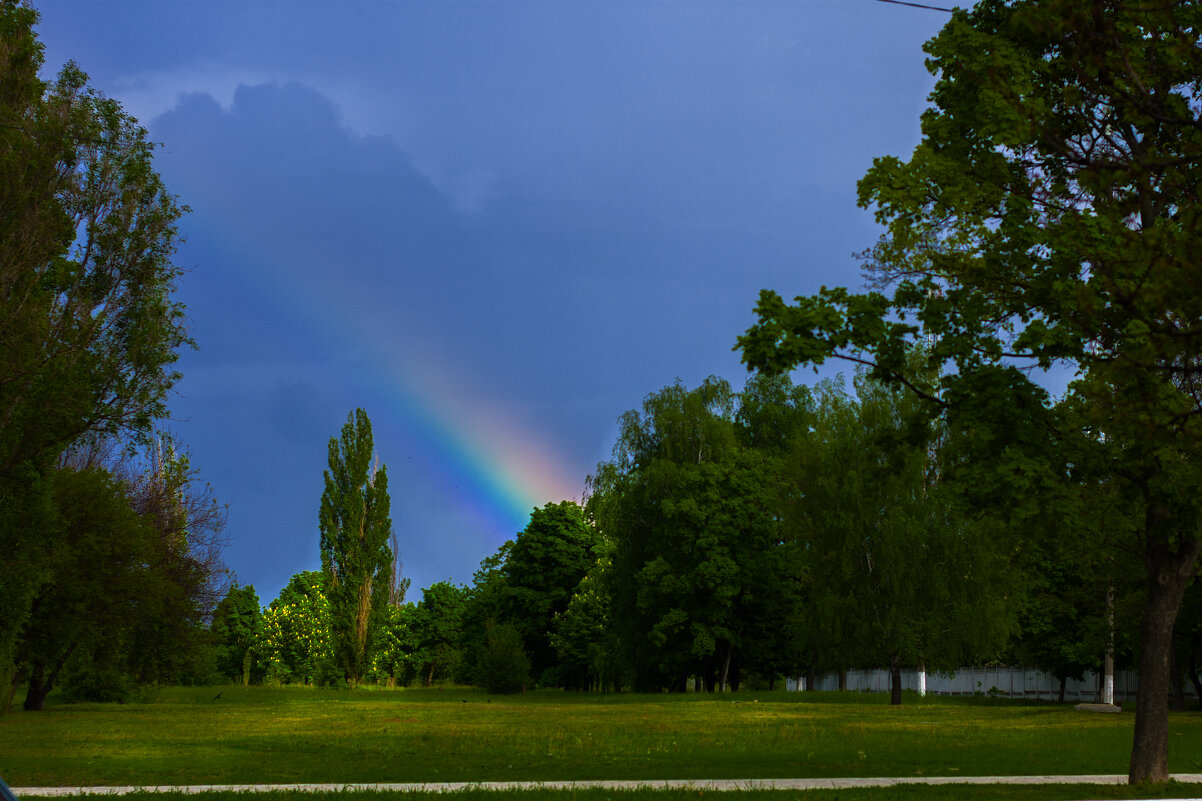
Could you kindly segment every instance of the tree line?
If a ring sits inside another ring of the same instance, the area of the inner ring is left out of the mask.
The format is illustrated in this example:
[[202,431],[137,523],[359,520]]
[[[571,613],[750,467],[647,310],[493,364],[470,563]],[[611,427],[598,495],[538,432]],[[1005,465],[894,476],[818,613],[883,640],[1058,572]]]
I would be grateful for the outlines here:
[[[858,372],[851,387],[829,380],[807,388],[784,376],[753,375],[740,393],[713,376],[692,390],[678,382],[649,395],[640,409],[625,413],[612,459],[597,466],[584,505],[565,500],[534,509],[526,527],[484,560],[469,586],[438,582],[408,603],[384,520],[371,548],[376,556],[372,591],[361,581],[349,597],[378,599],[370,608],[331,602],[339,579],[330,568],[298,574],[264,610],[252,587],[234,587],[218,606],[212,628],[222,654],[219,671],[230,680],[346,686],[366,682],[394,686],[470,683],[498,692],[548,686],[583,691],[717,691],[775,687],[781,678],[879,666],[892,672],[893,703],[901,703],[901,668],[953,671],[968,664],[1005,663],[1041,668],[1065,681],[1099,669],[1108,651],[1122,665],[1136,664],[1140,610],[1146,600],[1135,543],[1126,524],[1139,515],[1138,500],[1094,474],[1027,466],[1033,484],[1017,480],[1018,455],[984,461],[979,449],[993,447],[979,431],[953,427],[910,389]],[[1202,684],[1202,586],[1190,586],[1174,649],[1174,687]],[[340,485],[369,489],[370,422],[357,410],[331,445],[331,476],[347,454],[358,454],[358,478]],[[1050,460],[1058,448],[1041,443],[1038,452]],[[348,514],[350,532],[365,530]],[[331,479],[326,495],[344,492]]]

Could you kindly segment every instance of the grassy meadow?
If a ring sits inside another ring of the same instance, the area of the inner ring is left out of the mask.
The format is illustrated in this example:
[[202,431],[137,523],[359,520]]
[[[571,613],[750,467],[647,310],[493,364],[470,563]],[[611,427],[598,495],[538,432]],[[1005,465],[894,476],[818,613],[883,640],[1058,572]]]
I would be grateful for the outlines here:
[[[993,785],[971,786],[964,785],[948,786],[901,785],[891,787],[793,791],[763,790],[741,790],[736,794],[690,790],[660,790],[645,788],[630,790],[584,789],[573,791],[549,789],[498,790],[470,789],[455,792],[453,801],[695,801],[707,797],[717,801],[787,801],[794,798],[803,801],[1069,801],[1115,799],[1185,798],[1199,795],[1196,786],[1171,783],[1155,787],[1132,787],[1124,785],[1041,785],[1019,786]],[[446,794],[439,792],[385,792],[353,791],[308,793],[291,791],[255,793],[223,792],[205,793],[199,800],[197,795],[178,793],[141,793],[122,796],[122,801],[446,801]]]
[[[167,688],[151,703],[51,705],[43,712],[16,711],[0,718],[0,774],[11,786],[140,785],[285,783],[365,783],[582,779],[680,779],[1071,774],[1125,774],[1131,745],[1133,714],[1105,715],[1076,712],[1067,706],[985,699],[907,698],[903,707],[889,707],[885,694],[743,693],[734,696],[598,695],[541,692],[515,696],[489,696],[473,690],[321,691],[301,688]],[[1202,714],[1173,712],[1170,719],[1170,767],[1175,772],[1202,772]],[[1117,791],[1095,786],[1087,795],[1099,799]],[[863,799],[903,797],[865,789]],[[939,788],[923,788],[923,798],[942,798]]]

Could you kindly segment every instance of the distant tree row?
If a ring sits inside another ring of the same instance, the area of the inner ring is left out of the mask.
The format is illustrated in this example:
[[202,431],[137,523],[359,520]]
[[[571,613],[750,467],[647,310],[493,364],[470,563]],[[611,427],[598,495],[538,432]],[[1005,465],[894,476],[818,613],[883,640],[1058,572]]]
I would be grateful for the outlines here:
[[[740,394],[715,377],[692,389],[676,383],[648,396],[641,410],[625,413],[612,459],[598,466],[585,507],[566,501],[534,509],[527,527],[485,559],[469,587],[437,582],[407,604],[382,531],[375,538],[376,576],[389,588],[370,609],[362,671],[354,675],[336,644],[362,606],[346,607],[340,630],[330,570],[299,574],[261,613],[253,588],[233,588],[219,606],[213,622],[223,675],[233,680],[345,686],[367,680],[390,686],[455,682],[506,692],[537,686],[575,690],[718,691],[774,686],[780,678],[878,666],[891,671],[894,703],[901,702],[901,668],[922,666],[934,672],[997,661],[1046,669],[1065,681],[1099,668],[1108,649],[1123,663],[1135,655],[1141,592],[1135,546],[1121,539],[1138,505],[1092,473],[1068,470],[1071,454],[1039,444],[1047,464],[1022,471],[1014,440],[999,444],[977,431],[932,416],[920,394],[858,374],[851,388],[830,380],[809,389],[784,377],[753,376]],[[1176,682],[1202,683],[1202,587],[1191,587],[1175,652]],[[358,480],[330,484],[367,488],[370,423],[357,412],[331,446],[331,465],[342,465],[347,453],[359,453]]]

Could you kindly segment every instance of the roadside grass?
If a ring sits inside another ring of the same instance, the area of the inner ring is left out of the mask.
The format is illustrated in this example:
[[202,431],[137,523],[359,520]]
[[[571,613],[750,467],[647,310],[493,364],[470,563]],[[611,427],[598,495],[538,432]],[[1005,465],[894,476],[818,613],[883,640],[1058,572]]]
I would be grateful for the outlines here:
[[[736,695],[600,695],[539,692],[516,696],[490,696],[468,689],[334,692],[299,688],[229,687],[165,688],[153,703],[52,705],[42,712],[16,711],[0,718],[0,776],[12,786],[346,783],[617,779],[696,779],[1125,774],[1131,746],[1133,715],[1102,715],[1074,712],[1071,707],[1042,703],[907,696],[904,706],[890,708],[887,696],[871,694],[743,693]],[[1202,772],[1202,714],[1170,714],[1170,768],[1176,772]],[[1114,787],[1092,786],[1085,795],[1004,795],[1008,798],[1119,798]],[[982,789],[959,786],[946,797],[975,798]],[[942,798],[946,788],[922,787],[922,798]],[[875,790],[860,790],[869,801],[895,797]],[[841,789],[829,798],[858,798]],[[490,790],[487,798],[498,801],[504,797]]]
[[[1198,787],[1170,782],[1166,785],[1135,787],[1124,785],[1028,785],[937,786],[905,785],[882,788],[858,788],[797,791],[763,790],[740,790],[735,793],[718,791],[637,789],[631,790],[591,789],[574,791],[542,789],[503,790],[467,789],[449,794],[444,792],[390,792],[356,791],[306,793],[294,791],[245,793],[223,792],[193,794],[173,793],[140,793],[121,796],[121,801],[449,801],[528,801],[695,801],[704,798],[720,801],[736,798],[740,801],[931,801],[1062,801],[1179,798],[1198,797]],[[71,796],[79,799],[97,796]]]

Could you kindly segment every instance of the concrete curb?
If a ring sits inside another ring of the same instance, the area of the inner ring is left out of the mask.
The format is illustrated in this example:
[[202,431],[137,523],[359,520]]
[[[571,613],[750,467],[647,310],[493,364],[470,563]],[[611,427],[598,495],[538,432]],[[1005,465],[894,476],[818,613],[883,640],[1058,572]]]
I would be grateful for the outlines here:
[[[956,776],[796,779],[669,780],[500,781],[429,783],[395,783],[199,785],[118,786],[11,788],[16,797],[50,797],[80,795],[120,795],[139,792],[197,794],[211,792],[265,792],[269,791],[336,792],[351,790],[398,792],[454,792],[470,789],[501,790],[545,789],[577,790],[582,789],[603,789],[626,790],[643,788],[717,791],[838,789],[868,787],[882,787],[906,784],[943,785],[954,784],[1001,784],[1024,785],[1060,784],[1125,784],[1127,775],[1061,775],[1057,776],[996,776],[966,777]],[[1202,783],[1202,774],[1173,774],[1171,779],[1183,783]]]

